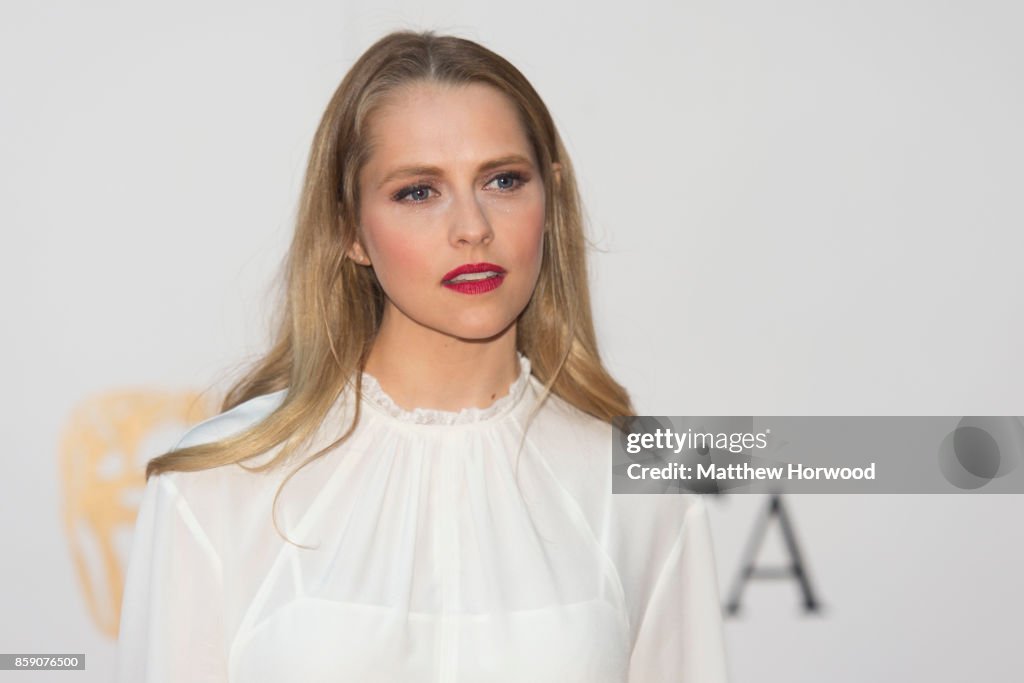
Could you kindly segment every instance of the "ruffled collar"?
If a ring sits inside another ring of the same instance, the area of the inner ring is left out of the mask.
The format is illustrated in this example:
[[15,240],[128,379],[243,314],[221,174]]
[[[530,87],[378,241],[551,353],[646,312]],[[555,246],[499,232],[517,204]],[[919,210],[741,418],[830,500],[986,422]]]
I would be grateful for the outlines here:
[[362,377],[362,397],[367,404],[402,422],[427,425],[455,425],[481,422],[495,418],[505,413],[518,403],[523,395],[529,382],[531,370],[530,362],[526,356],[517,352],[521,372],[510,386],[507,394],[498,399],[491,405],[483,408],[469,407],[456,411],[449,411],[425,408],[403,409],[382,389],[376,378],[364,371]]

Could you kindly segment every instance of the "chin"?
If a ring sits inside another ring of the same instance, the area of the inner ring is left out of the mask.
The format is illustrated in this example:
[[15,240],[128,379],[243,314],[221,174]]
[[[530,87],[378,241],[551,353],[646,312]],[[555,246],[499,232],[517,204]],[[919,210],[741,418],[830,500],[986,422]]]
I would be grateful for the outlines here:
[[498,337],[507,330],[513,321],[502,318],[488,318],[484,319],[464,320],[454,322],[443,329],[447,334],[460,339],[474,341],[486,341]]

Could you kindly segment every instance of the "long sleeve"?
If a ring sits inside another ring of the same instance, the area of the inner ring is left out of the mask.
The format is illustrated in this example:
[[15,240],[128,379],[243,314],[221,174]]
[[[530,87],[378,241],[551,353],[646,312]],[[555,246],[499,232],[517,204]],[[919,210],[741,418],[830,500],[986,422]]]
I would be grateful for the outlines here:
[[702,499],[698,497],[688,508],[678,535],[650,591],[650,596],[639,623],[630,663],[629,683],[725,683],[728,679],[722,617],[714,555],[706,507]]
[[227,680],[227,666],[223,632],[223,590],[221,564],[215,550],[170,476],[159,475],[149,479],[144,491],[138,515],[123,597],[118,648],[117,682],[125,683],[191,682],[223,682]]

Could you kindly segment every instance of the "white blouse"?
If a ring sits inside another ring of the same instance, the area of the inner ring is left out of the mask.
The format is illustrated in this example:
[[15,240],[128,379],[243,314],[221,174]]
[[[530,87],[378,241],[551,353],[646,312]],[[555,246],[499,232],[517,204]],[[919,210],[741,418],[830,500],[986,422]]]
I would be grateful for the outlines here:
[[[696,494],[611,494],[611,427],[551,394],[534,416],[517,455],[527,418],[543,388],[520,354],[520,374],[506,395],[487,408],[456,411],[401,410],[366,373],[358,428],[346,442],[305,467],[286,484],[277,503],[277,519],[283,533],[305,549],[282,540],[271,523],[271,500],[291,466],[255,474],[233,465],[196,472],[171,472],[149,479],[142,498],[124,592],[118,649],[118,680],[124,683],[229,681],[233,683],[277,682],[668,683],[718,683],[728,680],[714,556],[704,500]],[[284,390],[252,399],[189,429],[179,447],[225,438],[262,419],[284,400]],[[317,450],[347,429],[353,407],[351,388],[343,394],[317,434]]]

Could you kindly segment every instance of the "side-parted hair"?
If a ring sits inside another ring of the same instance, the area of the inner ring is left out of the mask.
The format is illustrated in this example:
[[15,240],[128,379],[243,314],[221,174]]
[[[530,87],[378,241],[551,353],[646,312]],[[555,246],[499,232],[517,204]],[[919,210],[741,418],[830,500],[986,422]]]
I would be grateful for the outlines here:
[[[292,241],[281,272],[282,300],[276,312],[276,337],[269,352],[230,388],[221,406],[222,413],[254,397],[288,389],[281,405],[261,422],[229,438],[174,450],[148,461],[147,478],[168,471],[194,471],[234,464],[257,473],[279,466],[309,442],[344,390],[353,384],[356,397],[361,393],[363,368],[382,318],[386,297],[372,270],[345,257],[357,238],[359,210],[359,173],[369,156],[367,125],[377,107],[399,88],[422,82],[449,85],[484,83],[504,93],[515,105],[537,160],[547,199],[542,264],[535,292],[517,322],[517,350],[530,359],[532,372],[545,388],[531,419],[550,392],[600,420],[611,422],[615,416],[634,414],[628,393],[608,374],[599,357],[590,304],[582,212],[573,168],[546,105],[522,73],[501,56],[468,39],[425,32],[397,31],[375,42],[354,64],[333,95],[320,122],[312,143]],[[274,498],[275,507],[282,488],[299,469],[343,442],[354,432],[360,416],[358,400],[352,423],[337,440],[308,457],[284,479]],[[275,458],[252,468],[241,463],[281,445]],[[557,178],[551,164],[556,162],[562,166]]]

